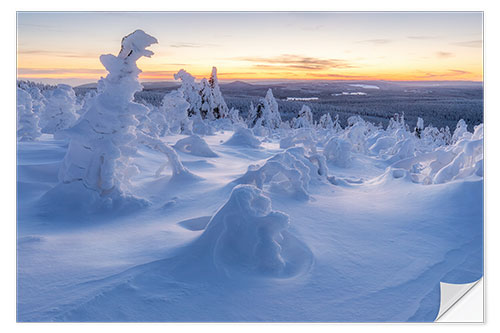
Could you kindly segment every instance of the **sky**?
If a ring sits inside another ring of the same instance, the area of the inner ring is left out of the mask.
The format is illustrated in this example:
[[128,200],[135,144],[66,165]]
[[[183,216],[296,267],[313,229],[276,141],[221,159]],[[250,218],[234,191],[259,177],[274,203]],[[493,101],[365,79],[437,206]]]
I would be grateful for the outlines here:
[[107,74],[99,60],[101,54],[118,54],[121,38],[137,29],[141,29],[158,39],[159,43],[149,47],[156,54],[149,58],[141,58],[137,66],[144,72],[139,76],[142,81],[173,80],[173,74],[183,68],[198,78],[209,77],[213,65],[217,67],[220,80],[285,80],[432,80],[483,81],[483,13],[477,12],[257,12],[17,12],[17,62],[18,78],[48,83],[67,83],[75,85],[96,81]]

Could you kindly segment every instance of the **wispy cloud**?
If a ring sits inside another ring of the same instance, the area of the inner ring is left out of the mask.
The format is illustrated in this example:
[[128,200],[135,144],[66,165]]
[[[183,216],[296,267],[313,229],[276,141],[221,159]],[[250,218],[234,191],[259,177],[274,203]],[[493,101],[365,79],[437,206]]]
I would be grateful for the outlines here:
[[198,43],[189,43],[183,42],[181,43],[177,43],[171,44],[168,46],[175,48],[193,48],[210,47],[214,47],[218,46],[218,44],[214,44],[202,43],[204,44]]
[[422,71],[419,71],[423,73],[424,74],[417,76],[420,78],[434,78],[453,77],[460,76],[468,74],[471,74],[471,72],[458,69],[448,69],[447,72],[439,73],[434,73]]
[[368,79],[372,78],[370,76],[352,75],[339,74],[331,73],[311,73],[310,76],[315,78],[318,79],[345,79],[350,79],[354,80],[359,79]]
[[454,54],[450,52],[438,51],[437,53],[436,51],[436,56],[440,58],[449,58],[454,56]]
[[73,74],[103,74],[107,72],[103,69],[78,68],[70,68],[72,69],[64,68],[54,68],[50,69],[40,68],[18,68],[18,75],[50,75]]
[[483,44],[482,40],[473,40],[469,41],[465,41],[453,43],[451,44],[464,47],[478,48],[481,48]]
[[69,52],[65,51],[50,50],[34,49],[21,49],[16,53],[20,54],[29,55],[46,55],[54,57],[75,58],[98,58],[99,56],[98,54],[86,53]]
[[330,59],[311,57],[307,57],[299,55],[294,55],[286,54],[274,57],[252,57],[234,58],[237,60],[255,63],[254,67],[264,69],[277,69],[281,70],[285,69],[304,70],[327,70],[333,68],[353,68],[355,66],[342,59]]
[[393,41],[389,39],[370,39],[368,40],[362,40],[357,42],[360,43],[366,43],[379,45],[391,43]]
[[413,36],[407,36],[408,39],[419,40],[423,40],[435,39],[439,38],[436,36],[420,35],[415,35]]
[[[27,76],[45,77],[64,76],[73,76],[77,77],[84,76],[95,77],[104,76],[108,72],[104,69],[80,68],[54,68],[50,69],[40,68],[18,68],[18,75],[26,77]],[[169,71],[165,70],[149,71],[145,70],[139,75],[143,78],[160,78],[168,77],[172,78],[174,73],[178,71]]]

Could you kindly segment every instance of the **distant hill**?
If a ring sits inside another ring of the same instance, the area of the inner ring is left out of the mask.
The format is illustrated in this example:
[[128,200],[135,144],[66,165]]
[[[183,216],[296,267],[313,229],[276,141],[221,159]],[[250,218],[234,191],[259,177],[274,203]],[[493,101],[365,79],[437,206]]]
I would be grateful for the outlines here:
[[254,87],[255,86],[251,84],[246,82],[240,81],[232,81],[234,82],[224,83],[220,83],[220,86],[227,87],[225,88],[242,89],[246,89]]

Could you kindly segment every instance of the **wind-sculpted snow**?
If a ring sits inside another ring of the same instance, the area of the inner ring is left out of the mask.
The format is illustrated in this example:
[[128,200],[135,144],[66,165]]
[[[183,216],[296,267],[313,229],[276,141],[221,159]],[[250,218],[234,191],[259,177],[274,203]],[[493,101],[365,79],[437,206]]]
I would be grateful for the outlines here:
[[218,155],[214,152],[210,148],[205,141],[197,135],[192,135],[190,136],[179,140],[174,146],[175,149],[182,152],[198,156],[205,157],[217,157]]
[[332,137],[326,144],[324,148],[323,153],[327,161],[331,162],[335,165],[345,168],[351,166],[351,160],[352,144],[348,141],[344,139],[337,137]]
[[468,132],[461,134],[459,141],[452,145],[439,147],[431,152],[424,152],[417,155],[419,156],[402,159],[391,166],[394,168],[402,168],[408,171],[415,182],[426,184],[439,184],[458,179],[467,178],[471,176],[483,177],[483,125],[477,125],[473,134]]
[[317,144],[317,139],[314,131],[307,128],[302,128],[293,131],[291,130],[287,132],[280,141],[280,148],[285,149],[300,145],[307,149],[308,152],[315,153],[317,152],[316,148]]
[[276,155],[266,161],[265,165],[250,165],[247,172],[235,181],[237,184],[252,184],[261,189],[268,185],[269,191],[281,195],[290,196],[300,200],[308,200],[310,196],[308,190],[310,185],[319,182],[324,182],[327,178],[328,170],[324,156],[318,154],[314,154],[307,156],[303,147],[294,147]]
[[259,148],[261,144],[260,139],[256,138],[251,130],[241,126],[238,126],[235,131],[233,135],[224,143],[225,145],[234,146],[248,147],[253,148]]
[[229,274],[236,272],[245,274],[270,275],[280,277],[287,277],[298,273],[298,269],[304,269],[310,262],[310,252],[297,240],[292,238],[287,230],[290,223],[289,216],[281,212],[273,211],[271,207],[271,200],[263,194],[261,190],[251,185],[238,185],[233,190],[229,199],[217,212],[211,219],[196,246],[206,247],[206,251],[212,255],[214,264],[218,270],[223,271]]

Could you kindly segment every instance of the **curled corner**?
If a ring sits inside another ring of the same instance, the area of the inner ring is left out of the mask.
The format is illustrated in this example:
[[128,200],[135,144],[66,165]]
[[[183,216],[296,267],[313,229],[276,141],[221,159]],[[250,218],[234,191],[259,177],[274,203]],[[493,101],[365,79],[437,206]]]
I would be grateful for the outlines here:
[[436,322],[440,320],[445,313],[457,303],[475,286],[482,280],[482,278],[474,282],[463,284],[455,284],[440,282],[440,307],[439,312],[435,320]]

